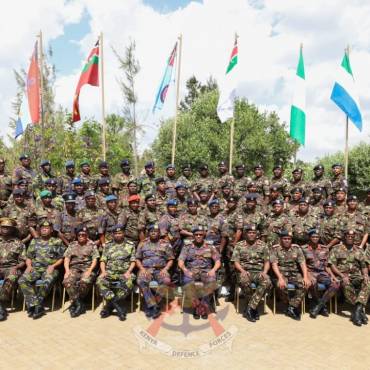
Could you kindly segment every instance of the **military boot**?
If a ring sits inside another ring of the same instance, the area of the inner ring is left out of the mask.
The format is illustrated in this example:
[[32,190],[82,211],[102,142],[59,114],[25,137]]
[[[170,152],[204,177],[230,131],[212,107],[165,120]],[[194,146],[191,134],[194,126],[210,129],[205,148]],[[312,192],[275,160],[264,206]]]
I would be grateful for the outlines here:
[[356,303],[356,305],[352,313],[351,317],[351,321],[352,321],[354,325],[359,326],[363,325],[362,324],[362,304],[358,303]]
[[5,308],[1,302],[0,303],[0,321],[2,321],[6,320],[7,316],[7,312]]
[[252,308],[248,307],[247,307],[243,313],[243,317],[247,319],[247,320],[251,322],[255,322],[256,320],[254,316],[254,314]]
[[252,311],[256,320],[260,320],[260,315],[258,311],[258,309],[252,309]]
[[34,320],[40,318],[44,315],[45,315],[45,310],[43,306],[42,305],[39,305],[35,306],[32,317]]
[[368,319],[366,315],[365,307],[363,305],[362,307],[361,315],[362,323],[362,324],[367,325],[368,323]]
[[309,313],[310,317],[314,319],[317,318],[317,317],[325,305],[325,303],[320,300],[319,300],[317,304],[311,309],[310,309]]
[[105,318],[109,317],[112,314],[113,308],[112,302],[108,301],[103,308],[100,313],[101,318]]
[[71,312],[71,317],[77,317],[86,312],[86,308],[83,302],[80,298],[79,298],[75,300],[75,305],[76,307],[72,314]]
[[120,302],[116,297],[112,300],[112,304],[115,309],[116,309],[119,320],[122,321],[126,320],[126,317],[127,313],[125,309],[124,308],[120,303]]
[[287,310],[285,311],[285,315],[292,318],[293,319],[299,321],[301,319],[300,315],[293,306],[288,306]]

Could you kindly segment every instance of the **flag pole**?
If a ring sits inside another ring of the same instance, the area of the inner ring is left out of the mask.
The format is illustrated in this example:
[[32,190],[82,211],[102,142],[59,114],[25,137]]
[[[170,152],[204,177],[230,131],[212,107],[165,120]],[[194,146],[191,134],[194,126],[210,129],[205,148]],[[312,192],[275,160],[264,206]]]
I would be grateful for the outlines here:
[[[229,163],[229,173],[231,176],[232,172],[233,156],[234,133],[235,119],[234,117],[231,119],[230,130],[230,144]],[[235,106],[234,108],[234,114],[235,116]]]
[[41,154],[42,158],[44,158],[45,148],[45,129],[44,118],[43,97],[43,66],[43,43],[42,32],[41,29],[38,36],[39,38],[39,57],[38,59],[40,75],[40,105],[41,129],[42,137]]
[[348,146],[349,142],[349,122],[348,115],[346,115],[345,135],[345,147],[344,156],[345,174],[345,178],[348,182],[348,172],[349,154],[349,150]]
[[101,103],[102,123],[102,155],[104,162],[106,159],[106,130],[105,109],[105,100],[104,79],[104,65],[103,44],[103,32],[101,32],[99,38],[99,42],[100,64],[99,62],[100,69],[99,67],[100,73],[100,79],[99,77],[101,88]]
[[175,162],[176,143],[177,133],[178,108],[179,104],[179,95],[180,81],[181,65],[182,43],[182,34],[180,34],[178,38],[179,42],[179,48],[178,59],[177,68],[176,89],[176,105],[175,118],[173,128],[172,148],[171,163],[174,164]]

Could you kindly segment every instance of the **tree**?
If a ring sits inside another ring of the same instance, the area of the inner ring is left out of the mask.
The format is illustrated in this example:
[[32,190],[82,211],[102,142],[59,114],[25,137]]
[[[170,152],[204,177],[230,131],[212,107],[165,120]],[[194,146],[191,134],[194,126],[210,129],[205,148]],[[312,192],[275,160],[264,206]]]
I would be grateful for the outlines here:
[[140,70],[140,65],[135,56],[135,52],[136,46],[135,41],[130,41],[130,44],[125,48],[125,52],[123,57],[118,54],[113,48],[113,50],[119,62],[119,67],[124,73],[125,79],[120,79],[119,82],[124,98],[124,106],[123,111],[125,119],[129,125],[132,138],[133,148],[133,153],[135,173],[136,177],[138,174],[138,158],[137,135],[139,128],[137,121],[137,104],[138,100],[135,83],[136,77]]

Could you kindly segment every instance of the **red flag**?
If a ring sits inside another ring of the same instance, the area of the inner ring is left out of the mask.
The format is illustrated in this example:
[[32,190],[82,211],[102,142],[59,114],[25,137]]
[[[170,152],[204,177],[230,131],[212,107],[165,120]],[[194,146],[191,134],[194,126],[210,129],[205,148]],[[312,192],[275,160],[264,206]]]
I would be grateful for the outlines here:
[[78,84],[76,88],[73,106],[72,122],[80,121],[79,101],[79,97],[80,91],[83,85],[88,84],[94,86],[99,86],[99,42],[98,40],[94,47],[90,53],[81,73],[80,78]]
[[38,43],[36,42],[33,54],[31,59],[31,63],[28,71],[27,80],[27,91],[29,110],[32,123],[35,124],[39,123],[40,119],[40,76],[38,62],[38,52],[37,54],[38,47]]

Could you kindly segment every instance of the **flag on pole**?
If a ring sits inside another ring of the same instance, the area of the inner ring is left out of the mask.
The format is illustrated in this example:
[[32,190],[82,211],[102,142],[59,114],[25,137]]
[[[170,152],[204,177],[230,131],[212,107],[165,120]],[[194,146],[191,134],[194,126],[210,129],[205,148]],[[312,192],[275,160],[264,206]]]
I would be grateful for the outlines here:
[[73,105],[72,123],[80,120],[79,99],[80,91],[83,85],[88,84],[94,86],[99,86],[99,39],[95,45],[93,49],[92,49],[82,70],[78,84],[76,88]]
[[301,46],[300,51],[299,60],[296,73],[295,80],[295,88],[292,106],[291,105],[290,126],[290,136],[303,146],[305,143],[305,126],[306,122],[305,105],[306,96],[305,81],[305,74],[303,54]]
[[217,113],[219,118],[222,123],[226,122],[228,119],[233,117],[234,111],[234,102],[236,95],[236,84],[235,73],[236,72],[232,73],[236,66],[238,62],[238,51],[237,36],[235,36],[234,46],[232,51],[226,71],[226,74],[224,82],[222,86],[220,86],[220,94],[217,109]]
[[167,64],[164,75],[158,90],[152,111],[154,114],[156,110],[160,110],[163,108],[164,102],[166,98],[169,87],[171,81],[173,69],[177,52],[177,41],[167,62]]
[[20,117],[19,116],[16,122],[15,133],[15,134],[14,138],[17,139],[18,137],[24,133],[23,126],[22,122]]
[[333,100],[336,104],[348,117],[361,132],[362,129],[362,117],[357,92],[355,87],[355,83],[350,63],[349,54],[348,50],[346,50],[340,67],[338,71],[331,95],[331,100]]
[[38,42],[35,43],[34,51],[31,58],[31,62],[28,70],[26,87],[27,91],[28,103],[31,120],[32,123],[35,124],[39,123],[40,119],[40,75],[38,61]]

